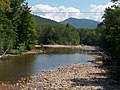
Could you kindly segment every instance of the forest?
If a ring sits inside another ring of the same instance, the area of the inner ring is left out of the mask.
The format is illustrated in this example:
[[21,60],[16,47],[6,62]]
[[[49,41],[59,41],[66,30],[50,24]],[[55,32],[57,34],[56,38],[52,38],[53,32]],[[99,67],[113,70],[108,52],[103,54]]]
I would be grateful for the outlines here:
[[111,53],[112,53],[115,66],[112,71],[114,76],[114,79],[119,80],[120,80],[120,74],[117,73],[120,73],[120,32],[120,3],[116,1],[119,1],[117,0],[111,0],[116,4],[106,9],[104,14],[103,17],[104,20],[99,24],[98,24],[97,28],[92,29],[90,28],[85,28],[87,29],[81,28],[76,28],[72,26],[69,24],[64,25],[62,24],[41,24],[36,22],[32,14],[31,15],[31,10],[28,4],[25,0],[0,0],[0,54],[2,54],[6,51],[9,51],[6,53],[20,53],[29,50],[31,50],[32,46],[36,44],[53,44],[72,45],[77,45],[81,44],[90,45],[96,45],[101,47],[105,50]]
[[36,44],[37,40],[36,42],[37,37],[37,33],[35,29],[35,22],[31,14],[30,13],[31,11],[29,7],[28,8],[28,3],[23,0],[0,0],[0,53],[2,53],[9,49],[9,52],[14,52],[18,50],[22,51],[21,52],[25,49],[30,49],[31,45]]

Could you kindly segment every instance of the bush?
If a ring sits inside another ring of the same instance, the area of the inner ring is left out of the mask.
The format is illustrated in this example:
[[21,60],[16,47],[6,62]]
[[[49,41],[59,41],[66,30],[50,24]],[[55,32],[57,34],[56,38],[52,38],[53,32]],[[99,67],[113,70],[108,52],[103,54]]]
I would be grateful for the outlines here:
[[12,54],[20,54],[20,51],[17,49],[12,49],[7,53]]
[[22,42],[18,48],[20,52],[21,53],[25,51],[25,44],[23,43]]

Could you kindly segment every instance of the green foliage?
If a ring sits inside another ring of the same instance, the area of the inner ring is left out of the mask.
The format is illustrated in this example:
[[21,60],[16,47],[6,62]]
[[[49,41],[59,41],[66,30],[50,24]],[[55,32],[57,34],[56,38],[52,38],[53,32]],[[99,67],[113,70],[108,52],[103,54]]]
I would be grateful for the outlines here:
[[21,43],[19,47],[18,48],[18,49],[20,53],[24,52],[26,48],[25,47],[25,43]]
[[20,54],[20,51],[17,49],[12,49],[7,53],[12,54]]
[[80,42],[81,41],[80,43],[82,44],[91,45],[98,45],[99,43],[100,36],[96,29],[85,29],[81,28],[79,29],[78,30],[79,34],[81,38]]
[[62,44],[69,45],[67,44],[72,45],[76,45],[80,43],[80,38],[79,34],[75,28],[70,25],[55,24],[54,25],[50,24],[52,25],[38,25],[39,27],[37,31],[38,31],[38,41],[40,45],[41,43],[44,44]]
[[6,14],[2,13],[0,13],[0,17],[3,17],[1,18],[0,19],[0,53],[2,53],[9,48],[12,48],[13,47],[13,43],[15,38],[15,33],[14,33],[11,20],[8,19]]
[[[19,48],[21,52],[22,50],[23,52],[23,48],[22,48],[23,46],[25,50],[26,49],[32,45],[37,43],[37,33],[35,29],[35,21],[30,13],[31,12],[30,7],[29,9],[27,2],[26,4],[25,0],[0,0],[0,54],[1,54],[6,50],[9,48],[12,49],[12,48],[16,49]],[[23,45],[24,42],[24,47]]]
[[0,13],[10,12],[12,10],[10,6],[11,3],[10,0],[0,0]]
[[[119,68],[120,64],[120,7],[116,5],[114,5],[110,8],[107,8],[105,11],[105,13],[103,17],[104,19],[102,23],[98,26],[98,29],[101,34],[101,44],[107,51],[112,53],[114,56],[114,57],[116,64],[115,64],[116,66],[113,71],[114,78],[115,76],[116,78],[114,79],[120,80],[120,74],[119,76],[120,70],[120,66]],[[117,3],[116,1],[119,1],[117,0],[111,0]]]
[[120,8],[112,9],[109,8],[107,9],[106,10],[104,17],[105,18],[103,22],[104,22],[103,25],[105,26],[105,30],[101,33],[103,33],[103,41],[107,41],[105,42],[104,42],[106,47],[109,47],[114,54],[116,51],[119,52],[120,38],[120,15],[119,11],[120,13]]
[[26,3],[24,6],[23,4],[23,8],[24,12],[20,15],[20,19],[21,23],[19,24],[17,34],[18,32],[17,40],[19,40],[19,42],[17,42],[17,45],[20,45],[21,43],[25,43],[25,46],[26,48],[29,47],[30,44],[36,44],[37,34],[36,30],[35,29],[35,22],[31,14],[30,13],[30,7],[29,9]]

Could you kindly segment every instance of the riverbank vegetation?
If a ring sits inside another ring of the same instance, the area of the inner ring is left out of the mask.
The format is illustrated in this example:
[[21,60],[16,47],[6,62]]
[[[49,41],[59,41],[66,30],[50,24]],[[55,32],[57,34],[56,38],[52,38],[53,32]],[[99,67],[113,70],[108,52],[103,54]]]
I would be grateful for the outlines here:
[[3,1],[0,1],[0,23],[0,54],[3,54],[7,49],[7,53],[10,53],[17,54],[31,49],[32,45],[39,44],[52,44],[71,45],[78,45],[82,43],[83,44],[94,44],[96,37],[93,36],[97,35],[95,33],[96,29],[78,29],[68,24],[65,25],[57,23],[53,24],[54,23],[48,24],[44,24],[38,23],[39,19],[37,20],[35,20],[35,16],[31,14],[31,11],[29,7],[28,8],[28,3],[23,0],[17,0],[19,1],[14,0],[10,0],[6,1],[2,0]]
[[20,53],[24,51],[29,50],[32,48],[32,45],[39,44],[41,45],[46,44],[52,44],[71,45],[77,45],[81,44],[92,45],[97,45],[103,48],[107,51],[111,53],[112,53],[115,64],[115,68],[113,71],[116,78],[115,79],[119,80],[120,74],[117,73],[120,73],[120,54],[119,56],[120,50],[120,3],[116,1],[119,1],[117,0],[111,0],[116,4],[111,7],[107,8],[103,17],[104,20],[99,24],[97,28],[93,29],[85,28],[87,29],[81,28],[76,28],[68,24],[65,25],[61,24],[41,24],[36,21],[31,13],[31,11],[29,7],[28,8],[28,3],[23,0],[1,0],[0,3],[0,54],[2,54],[8,51],[8,53]]
[[37,33],[36,32],[35,27],[35,23],[34,19],[30,13],[31,11],[29,7],[28,8],[28,3],[23,0],[0,0],[0,52],[1,54],[7,50],[8,48],[9,50],[9,52],[13,52],[22,51],[26,49],[30,49],[30,46],[34,44],[36,44]]
[[113,72],[113,78],[119,81],[120,79],[120,4],[119,0],[111,0],[116,4],[114,5],[110,8],[107,8],[105,11],[105,13],[103,17],[104,19],[102,23],[98,25],[98,26],[97,30],[98,28],[100,35],[100,45],[107,51],[111,53],[112,53],[113,57],[113,61],[115,65],[115,67],[112,72]]
[[38,25],[39,28],[37,29],[38,35],[38,43],[41,44],[53,44],[68,45],[77,45],[81,44],[92,45],[97,45],[98,43],[99,37],[97,35],[97,29],[88,29],[80,28],[78,29],[68,24],[64,25],[60,24],[52,24],[50,25]]
[[38,40],[39,44],[54,44],[69,45],[79,45],[80,41],[80,37],[79,34],[75,28],[75,27],[72,26],[68,24],[66,25],[53,24],[49,25],[39,25],[39,28],[37,29],[38,35]]

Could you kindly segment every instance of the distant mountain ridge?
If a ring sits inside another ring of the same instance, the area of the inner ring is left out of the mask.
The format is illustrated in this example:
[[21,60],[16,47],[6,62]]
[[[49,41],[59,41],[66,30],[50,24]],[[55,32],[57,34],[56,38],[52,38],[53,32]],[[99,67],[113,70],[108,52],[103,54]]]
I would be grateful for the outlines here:
[[59,24],[59,23],[53,20],[44,18],[36,15],[33,15],[34,18],[37,23],[42,24]]
[[64,24],[70,23],[68,24],[70,24],[77,28],[96,28],[97,26],[100,22],[88,19],[79,19],[73,18],[69,18],[59,23]]
[[77,28],[96,28],[97,26],[100,22],[88,19],[79,19],[73,18],[69,18],[61,22],[53,21],[55,20],[48,19],[35,15],[33,15],[33,16],[37,23],[42,24],[68,24],[68,23],[73,26]]

